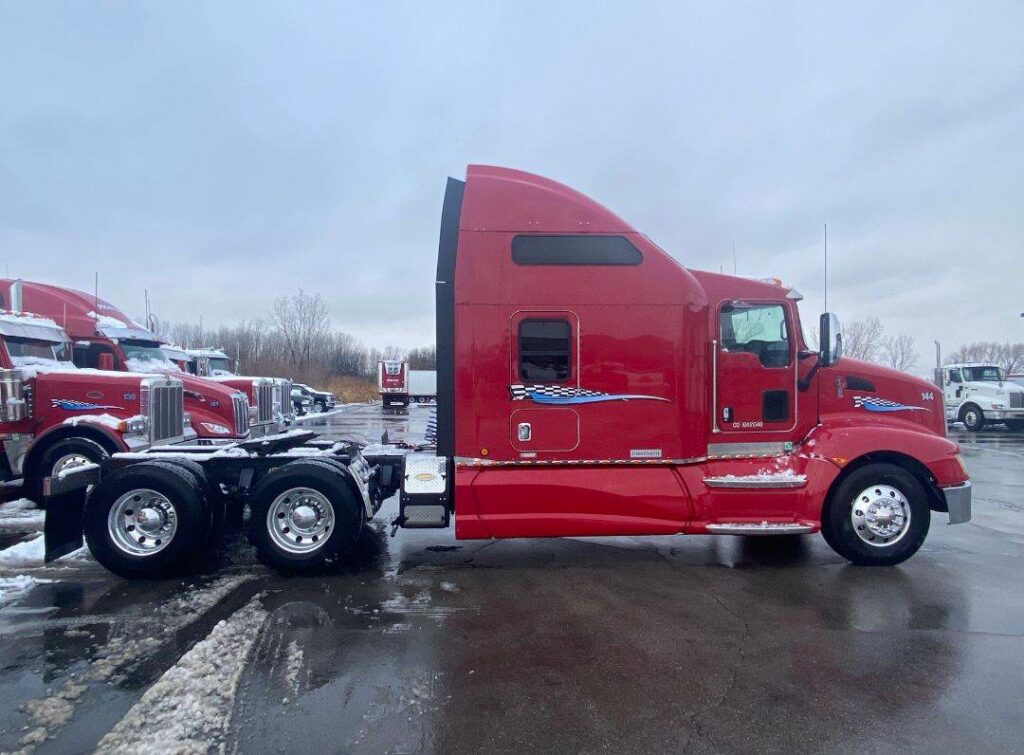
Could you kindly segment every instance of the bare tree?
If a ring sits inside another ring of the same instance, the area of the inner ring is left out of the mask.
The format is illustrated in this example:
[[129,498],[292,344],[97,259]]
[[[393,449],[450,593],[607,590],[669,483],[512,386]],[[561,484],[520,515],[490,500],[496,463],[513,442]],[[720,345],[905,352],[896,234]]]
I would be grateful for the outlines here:
[[845,356],[866,361],[876,361],[883,344],[883,327],[879,319],[874,316],[863,320],[854,321],[844,328],[843,335],[843,352]]
[[995,364],[1001,367],[1008,373],[1014,373],[1024,368],[1024,343],[1000,343],[992,341],[982,341],[963,345],[955,352],[951,353],[947,359],[948,362],[978,362]]
[[436,346],[425,346],[427,347],[414,348],[408,352],[407,358],[410,369],[423,370],[432,370],[436,368]]
[[271,312],[271,321],[275,329],[283,340],[291,364],[304,367],[310,363],[316,350],[325,343],[330,327],[328,307],[319,294],[308,294],[300,289],[298,294],[288,297],[280,297],[275,300]]
[[914,347],[914,340],[909,334],[900,334],[895,336],[890,336],[883,339],[881,347],[881,353],[885,363],[894,369],[902,371],[908,371],[917,363],[918,355]]

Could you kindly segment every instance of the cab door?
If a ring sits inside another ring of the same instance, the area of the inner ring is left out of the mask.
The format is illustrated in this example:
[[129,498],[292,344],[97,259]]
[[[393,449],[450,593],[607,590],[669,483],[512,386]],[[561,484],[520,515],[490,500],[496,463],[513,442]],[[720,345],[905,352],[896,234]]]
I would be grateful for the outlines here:
[[714,380],[712,387],[714,412],[712,429],[723,434],[751,435],[792,431],[797,425],[797,362],[789,308],[780,302],[746,302],[734,301],[722,304],[718,311],[717,338],[713,342]]
[[572,451],[580,444],[580,419],[577,411],[566,403],[579,389],[579,321],[574,313],[564,310],[518,311],[511,317],[510,392],[509,436],[511,445],[521,458],[535,458],[539,454],[547,458]]

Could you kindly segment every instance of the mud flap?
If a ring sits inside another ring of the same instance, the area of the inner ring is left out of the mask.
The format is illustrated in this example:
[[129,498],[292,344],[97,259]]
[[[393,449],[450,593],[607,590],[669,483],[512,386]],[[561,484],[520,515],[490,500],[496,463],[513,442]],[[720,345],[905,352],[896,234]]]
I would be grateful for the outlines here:
[[43,560],[47,563],[66,555],[84,546],[83,525],[83,513],[90,486],[99,482],[100,470],[97,465],[89,464],[65,473],[57,477],[47,477],[43,483],[43,501],[46,512],[44,530],[45,555]]

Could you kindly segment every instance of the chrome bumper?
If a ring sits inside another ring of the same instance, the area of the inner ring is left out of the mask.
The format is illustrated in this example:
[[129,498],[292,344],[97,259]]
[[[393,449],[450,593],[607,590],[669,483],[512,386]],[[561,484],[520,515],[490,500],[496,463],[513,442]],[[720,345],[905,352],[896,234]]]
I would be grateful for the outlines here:
[[956,524],[968,522],[971,518],[972,510],[972,485],[969,480],[960,485],[942,488],[943,494],[946,500],[949,524]]
[[1009,419],[1019,419],[1024,420],[1024,409],[1009,408],[1001,410],[984,410],[985,418],[994,421],[1001,421]]

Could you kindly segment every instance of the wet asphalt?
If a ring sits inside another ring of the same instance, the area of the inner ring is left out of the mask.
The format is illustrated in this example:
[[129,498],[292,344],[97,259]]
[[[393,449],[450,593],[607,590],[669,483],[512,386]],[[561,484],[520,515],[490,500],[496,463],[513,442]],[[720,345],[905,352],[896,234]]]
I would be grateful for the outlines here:
[[[230,540],[205,575],[162,582],[125,582],[88,560],[13,570],[45,580],[0,612],[0,750],[17,750],[32,731],[28,749],[39,753],[92,751],[110,729],[127,727],[144,694],[160,679],[173,679],[192,649],[255,601],[262,610],[251,623],[249,659],[231,674],[220,704],[224,712],[198,748],[236,752],[431,752],[614,751],[771,752],[1012,751],[1023,749],[1024,675],[1024,438],[996,427],[971,436],[954,428],[975,483],[974,520],[950,527],[935,513],[925,548],[900,568],[853,568],[832,553],[819,536],[784,538],[674,537],[455,542],[451,531],[401,531],[390,539],[383,525],[396,514],[397,500],[386,502],[356,561],[325,577],[283,579],[256,563],[243,539]],[[307,423],[328,435],[375,442],[386,428],[391,440],[420,440],[430,411],[419,407],[385,413],[379,406],[357,406]],[[153,734],[171,746],[176,729],[162,718],[147,724]]]

